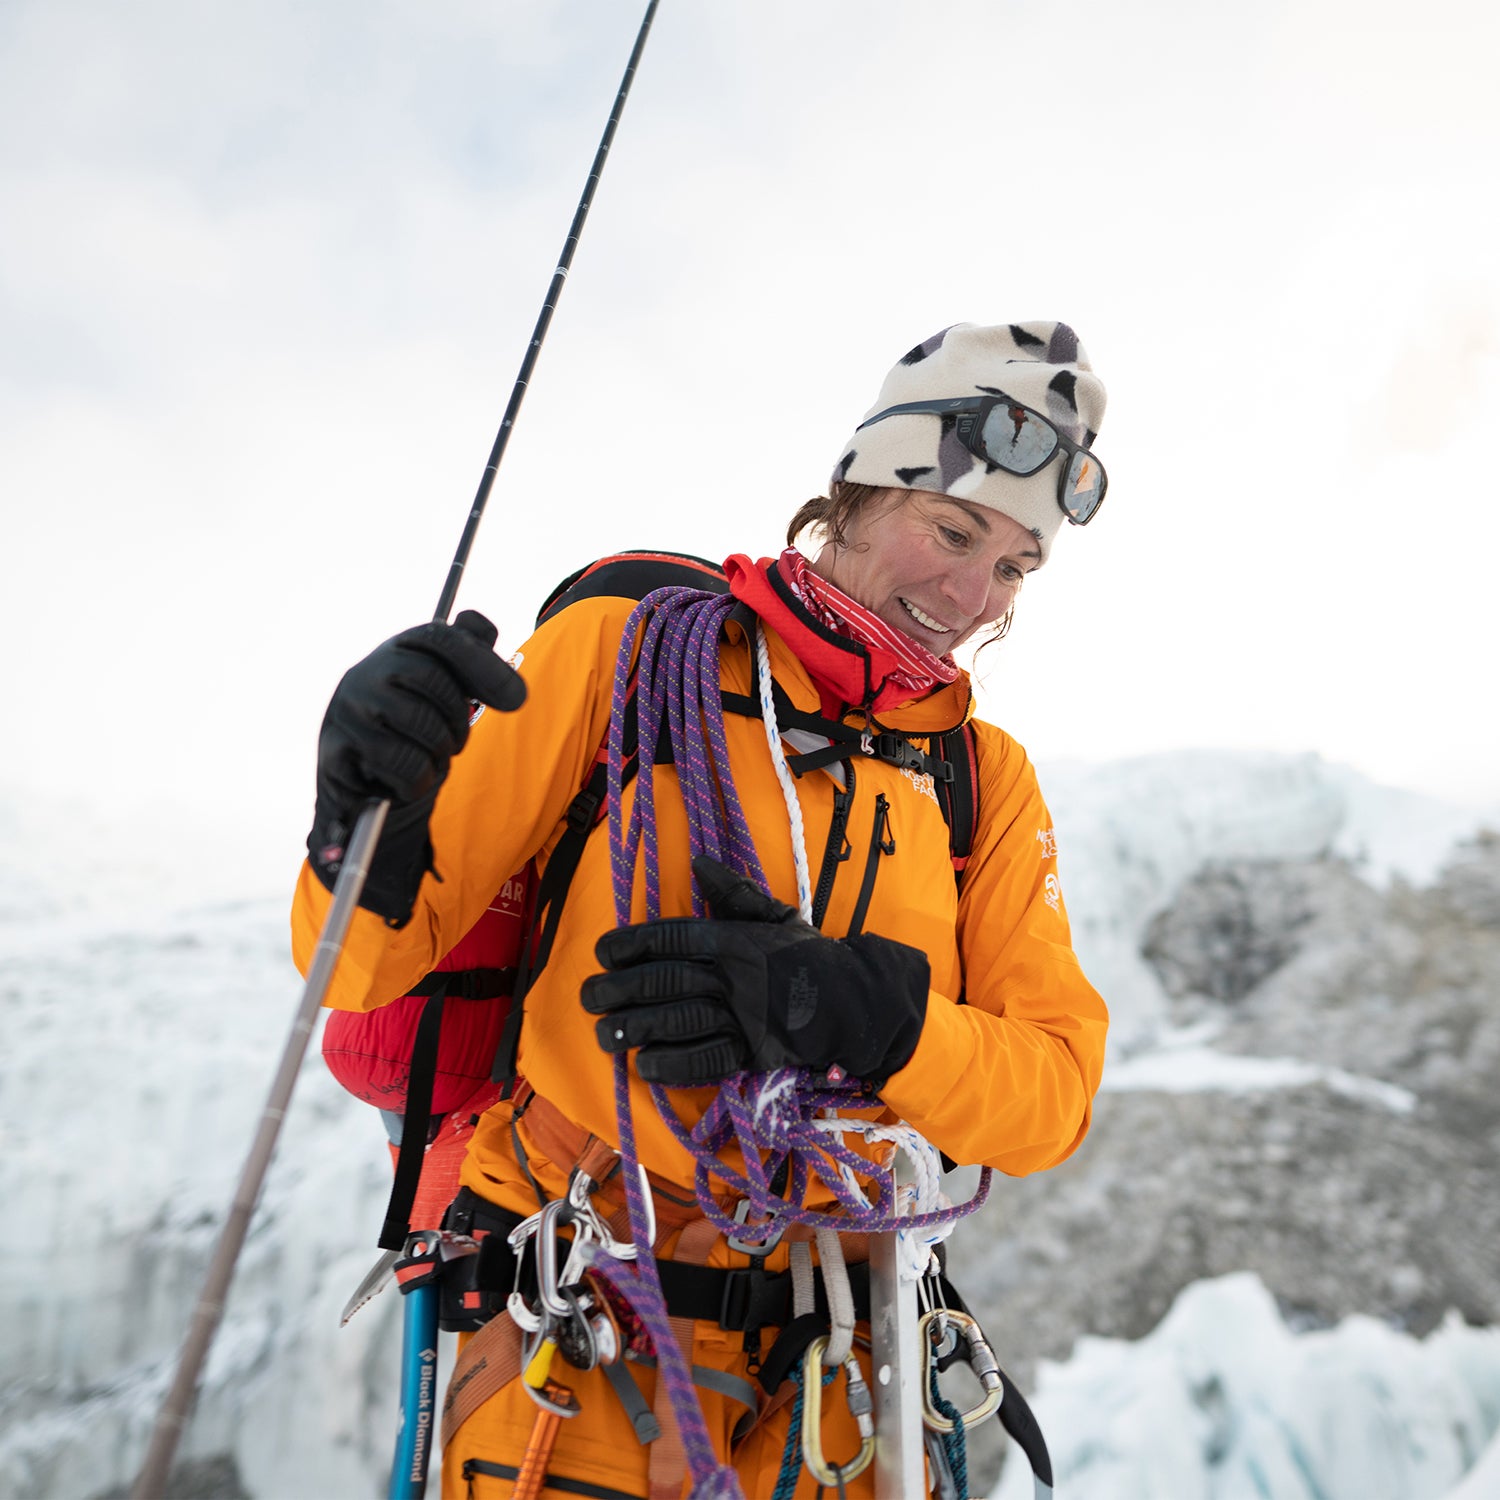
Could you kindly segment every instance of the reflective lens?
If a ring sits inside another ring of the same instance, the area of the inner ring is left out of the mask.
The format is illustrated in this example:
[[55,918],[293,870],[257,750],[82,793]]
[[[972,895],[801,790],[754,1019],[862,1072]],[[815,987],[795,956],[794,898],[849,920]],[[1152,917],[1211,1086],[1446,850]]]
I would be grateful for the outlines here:
[[1008,472],[1023,476],[1034,473],[1050,460],[1057,448],[1057,437],[1051,425],[1032,412],[1018,405],[998,404],[990,411],[984,420],[981,436],[984,451],[989,459]]
[[1104,493],[1104,470],[1088,451],[1076,451],[1071,455],[1060,499],[1065,512],[1073,522],[1080,525],[1085,524],[1091,519],[1102,501]]

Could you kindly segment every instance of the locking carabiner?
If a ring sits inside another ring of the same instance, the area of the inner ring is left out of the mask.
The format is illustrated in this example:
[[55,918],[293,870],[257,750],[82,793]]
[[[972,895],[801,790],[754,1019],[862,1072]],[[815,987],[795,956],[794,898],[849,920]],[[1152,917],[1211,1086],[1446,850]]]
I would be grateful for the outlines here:
[[962,1338],[969,1366],[982,1385],[985,1394],[977,1405],[959,1415],[965,1426],[993,1415],[1004,1400],[1004,1387],[997,1361],[976,1320],[966,1313],[947,1308],[939,1308],[922,1315],[918,1324],[922,1348],[921,1382],[924,1423],[929,1429],[942,1433],[954,1432],[956,1423],[936,1409],[932,1402],[937,1360],[942,1357],[950,1332]]
[[823,1453],[821,1444],[822,1356],[829,1343],[828,1335],[818,1335],[809,1345],[803,1359],[803,1414],[801,1428],[801,1441],[804,1464],[822,1486],[841,1486],[861,1473],[869,1466],[875,1456],[875,1437],[872,1398],[855,1355],[852,1350],[842,1363],[845,1376],[847,1408],[855,1418],[861,1442],[857,1455],[846,1464],[830,1465]]

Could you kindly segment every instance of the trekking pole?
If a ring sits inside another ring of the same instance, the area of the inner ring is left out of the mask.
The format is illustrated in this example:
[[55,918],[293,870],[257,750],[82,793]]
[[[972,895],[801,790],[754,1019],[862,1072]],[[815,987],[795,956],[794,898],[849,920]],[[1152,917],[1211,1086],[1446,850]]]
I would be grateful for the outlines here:
[[[161,1408],[130,1500],[160,1500],[183,1429],[189,1420],[198,1379],[221,1320],[230,1283],[311,1036],[361,894],[390,803],[374,800],[361,812],[347,848],[290,1033],[185,1340],[176,1375]],[[434,614],[435,624],[447,621],[482,516],[566,277],[660,0],[649,0],[631,55],[501,423]]]

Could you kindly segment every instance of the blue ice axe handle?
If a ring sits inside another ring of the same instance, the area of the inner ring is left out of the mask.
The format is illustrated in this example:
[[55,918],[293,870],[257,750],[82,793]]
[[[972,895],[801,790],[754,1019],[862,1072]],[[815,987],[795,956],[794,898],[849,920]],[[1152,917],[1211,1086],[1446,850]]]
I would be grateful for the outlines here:
[[404,1297],[404,1309],[400,1417],[387,1500],[424,1500],[429,1463],[436,1437],[438,1317],[440,1290],[436,1282],[411,1289]]

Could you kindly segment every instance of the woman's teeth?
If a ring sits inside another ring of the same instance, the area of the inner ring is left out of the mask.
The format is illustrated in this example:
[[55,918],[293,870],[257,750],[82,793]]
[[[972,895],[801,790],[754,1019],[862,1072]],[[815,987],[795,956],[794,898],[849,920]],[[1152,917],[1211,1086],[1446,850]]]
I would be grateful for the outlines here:
[[930,631],[943,634],[950,633],[950,628],[927,614],[909,601],[903,598],[899,601],[909,614],[920,624]]

